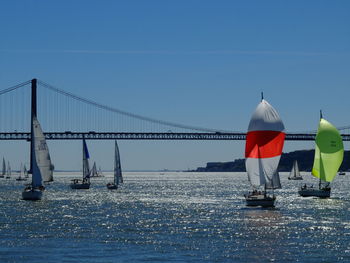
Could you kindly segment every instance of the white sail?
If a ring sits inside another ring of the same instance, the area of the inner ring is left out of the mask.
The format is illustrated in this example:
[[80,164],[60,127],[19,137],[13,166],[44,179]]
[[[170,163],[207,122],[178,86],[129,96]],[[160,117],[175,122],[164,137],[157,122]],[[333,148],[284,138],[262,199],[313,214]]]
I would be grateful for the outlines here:
[[8,161],[6,173],[6,178],[10,178],[11,176],[12,170],[11,172],[11,167],[9,161]]
[[46,141],[45,137],[41,128],[40,124],[35,116],[33,118],[33,142],[35,158],[36,164],[41,173],[42,179],[44,182],[48,182],[53,181],[53,165],[52,165],[48,147]]
[[85,139],[83,139],[83,180],[88,180],[89,182],[90,175],[90,171],[91,173],[89,166],[89,154]]
[[300,173],[297,161],[296,159],[293,164],[293,166],[289,176],[289,178],[293,178],[300,177]]
[[26,178],[30,177],[28,176],[28,172],[26,167],[24,164],[23,170],[25,179]]
[[2,170],[2,175],[5,176],[6,172],[6,165],[5,160],[3,157]]
[[114,182],[117,186],[119,183],[123,183],[122,171],[121,168],[120,157],[118,145],[116,140],[115,142],[115,152],[114,169]]
[[96,164],[95,161],[91,170],[91,177],[97,177],[98,175]]

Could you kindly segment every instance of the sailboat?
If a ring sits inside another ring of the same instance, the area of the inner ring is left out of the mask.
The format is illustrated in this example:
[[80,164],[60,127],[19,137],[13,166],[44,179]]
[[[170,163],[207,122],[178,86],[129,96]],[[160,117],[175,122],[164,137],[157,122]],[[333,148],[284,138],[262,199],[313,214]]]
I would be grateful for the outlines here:
[[95,161],[91,170],[91,177],[98,177],[98,172],[97,171],[96,164]]
[[343,160],[344,152],[344,148],[342,138],[338,130],[329,122],[322,117],[322,112],[320,112],[320,120],[316,136],[315,143],[316,141],[315,150],[314,161],[312,170],[311,174],[319,179],[319,183],[318,187],[308,186],[306,184],[299,189],[299,195],[304,197],[313,196],[322,198],[326,198],[330,197],[331,188],[330,184],[334,179]]
[[291,180],[303,180],[302,175],[301,177],[299,169],[298,164],[296,159],[293,163],[293,166],[290,172],[288,179]]
[[[284,143],[285,136],[284,129],[284,125],[278,113],[263,97],[252,116],[250,121],[246,138],[245,155],[246,159],[245,163],[249,181],[253,188],[253,191],[245,194],[246,204],[248,206],[252,206],[273,207],[276,197],[274,194],[271,195],[267,193],[267,189],[275,189],[281,187],[279,177],[277,170]],[[257,189],[263,187],[265,189]]]
[[23,164],[21,162],[20,171],[19,177],[16,178],[16,181],[25,181],[28,179],[25,177],[25,173]]
[[91,172],[89,166],[89,154],[85,139],[83,137],[83,152],[82,150],[83,156],[83,178],[82,180],[78,179],[73,179],[71,184],[70,185],[71,188],[74,189],[89,189],[90,187],[90,176]]
[[102,177],[104,176],[101,170],[101,167],[99,167],[99,170],[97,170],[96,163],[95,161],[91,170],[91,176],[89,177]]
[[107,184],[107,188],[111,190],[116,189],[118,189],[118,185],[123,182],[122,172],[121,167],[119,150],[118,145],[116,140],[115,142],[115,149],[114,168],[114,179],[113,183],[109,183]]
[[25,164],[24,165],[23,169],[24,171],[24,178],[29,178],[28,171]]
[[6,165],[4,157],[3,158],[2,169],[2,173],[0,174],[0,178],[4,178],[6,174]]
[[12,170],[11,172],[11,167],[9,161],[8,161],[6,173],[6,177],[4,178],[9,179],[11,178]]
[[104,177],[104,175],[102,171],[101,166],[99,166],[99,168],[97,172],[97,176],[100,177]]
[[32,121],[31,146],[31,168],[32,180],[31,184],[27,185],[22,194],[22,198],[25,200],[39,200],[42,198],[42,194],[45,189],[43,185],[43,181],[53,181],[53,170],[52,172],[53,165],[52,165],[48,147],[40,124],[36,116],[33,114]]

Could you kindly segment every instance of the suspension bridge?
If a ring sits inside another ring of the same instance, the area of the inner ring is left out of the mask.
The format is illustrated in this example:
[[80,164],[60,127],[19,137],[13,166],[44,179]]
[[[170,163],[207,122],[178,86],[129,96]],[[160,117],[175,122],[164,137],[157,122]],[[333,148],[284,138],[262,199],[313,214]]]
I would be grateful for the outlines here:
[[[233,132],[224,130],[192,126],[155,119],[131,113],[99,103],[55,87],[41,80],[33,79],[0,91],[0,124],[0,140],[30,140],[30,121],[32,113],[37,115],[45,132],[46,140],[80,140],[84,138],[91,140],[185,140],[245,140],[246,132]],[[313,141],[315,137],[315,131],[304,133],[286,133],[286,140],[297,141]],[[342,134],[343,141],[350,141],[350,134]],[[337,128],[343,130],[350,129],[350,125]]]

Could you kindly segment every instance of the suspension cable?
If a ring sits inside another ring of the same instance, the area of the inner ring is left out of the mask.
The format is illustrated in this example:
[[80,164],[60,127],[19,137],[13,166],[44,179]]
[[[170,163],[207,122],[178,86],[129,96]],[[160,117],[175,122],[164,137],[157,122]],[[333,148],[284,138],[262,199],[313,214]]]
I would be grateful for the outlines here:
[[2,95],[17,89],[27,85],[31,83],[31,80],[27,80],[29,81],[24,82],[8,88],[0,91],[0,95]]
[[172,127],[205,132],[232,132],[232,131],[213,129],[186,125],[160,120],[155,119],[139,115],[124,111],[104,105],[85,98],[78,96],[66,91],[62,90],[51,85],[40,80],[38,80],[38,84],[46,88],[56,92],[63,95],[84,103],[95,106],[95,107],[112,112],[121,114],[130,117],[137,119],[154,123]]

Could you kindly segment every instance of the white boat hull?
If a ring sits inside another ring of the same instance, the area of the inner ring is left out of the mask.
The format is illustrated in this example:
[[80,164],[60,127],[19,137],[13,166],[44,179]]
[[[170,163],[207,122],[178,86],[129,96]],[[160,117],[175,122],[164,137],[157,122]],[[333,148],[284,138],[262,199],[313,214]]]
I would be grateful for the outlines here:
[[113,183],[109,183],[108,182],[107,187],[109,190],[114,190],[118,189],[118,185],[117,185]]
[[276,198],[275,196],[269,196],[261,194],[247,194],[249,195],[245,195],[246,203],[247,206],[255,206],[270,207],[274,207],[274,203]]
[[301,188],[298,192],[300,196],[305,197],[312,197],[312,196],[316,197],[325,198],[329,198],[330,196],[331,189],[330,188],[325,190],[326,189],[320,189],[314,188],[316,189],[310,188]]
[[26,190],[26,188],[22,193],[22,199],[25,200],[33,200],[31,201],[41,200],[42,196],[42,191],[38,189],[30,189]]

